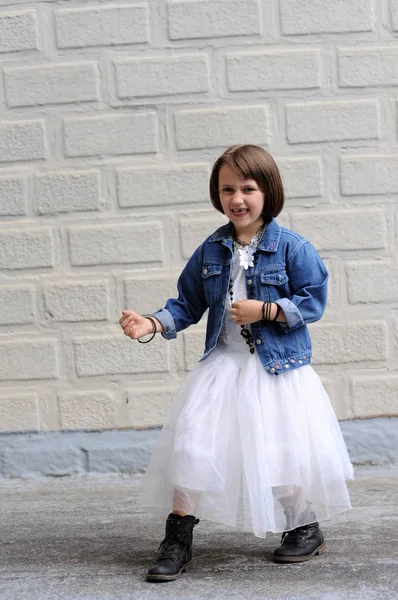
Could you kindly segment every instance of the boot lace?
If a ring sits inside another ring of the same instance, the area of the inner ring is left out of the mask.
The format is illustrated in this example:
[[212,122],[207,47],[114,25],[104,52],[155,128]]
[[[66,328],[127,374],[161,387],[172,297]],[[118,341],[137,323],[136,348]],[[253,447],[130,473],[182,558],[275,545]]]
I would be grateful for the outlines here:
[[283,533],[281,542],[283,543],[285,542],[293,544],[298,547],[302,547],[306,545],[309,528],[308,525],[304,527],[299,527],[295,529],[288,532]]
[[178,537],[172,534],[167,534],[166,536],[159,546],[158,551],[159,549],[159,559],[171,559],[175,561],[178,559],[180,548],[183,544]]

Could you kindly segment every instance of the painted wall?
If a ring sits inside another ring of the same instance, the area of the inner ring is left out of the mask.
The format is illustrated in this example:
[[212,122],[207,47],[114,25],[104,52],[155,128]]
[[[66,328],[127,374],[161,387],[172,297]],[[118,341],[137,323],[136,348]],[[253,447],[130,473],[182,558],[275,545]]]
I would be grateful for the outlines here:
[[204,322],[179,335],[173,343],[160,338],[144,347],[123,336],[117,321],[124,307],[147,313],[159,308],[174,291],[177,275],[194,249],[224,219],[211,208],[207,190],[208,173],[215,158],[230,144],[250,142],[264,146],[276,157],[284,178],[288,202],[280,221],[308,237],[317,246],[331,273],[330,299],[324,320],[312,326],[316,369],[323,379],[340,419],[398,415],[398,297],[397,230],[398,168],[397,121],[398,51],[398,0],[236,0],[42,1],[0,0],[0,430],[4,432],[145,427],[162,423],[171,395],[188,370],[200,356],[204,341]]

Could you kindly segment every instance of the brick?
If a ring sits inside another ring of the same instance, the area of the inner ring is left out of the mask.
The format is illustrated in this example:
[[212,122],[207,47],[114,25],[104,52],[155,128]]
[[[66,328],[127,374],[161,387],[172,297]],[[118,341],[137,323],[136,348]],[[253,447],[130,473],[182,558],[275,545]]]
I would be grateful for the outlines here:
[[392,22],[392,28],[394,31],[398,31],[398,0],[390,0],[390,10]]
[[0,53],[14,52],[38,49],[37,26],[36,12],[32,10],[25,10],[27,11],[16,12],[0,13]]
[[64,171],[60,170],[45,173],[38,175],[35,179],[35,189],[37,212],[40,214],[50,214],[85,211],[93,211],[100,210],[102,202],[101,197],[100,171],[96,170],[76,171]]
[[270,136],[270,118],[267,106],[248,106],[244,107],[228,107],[213,109],[187,110],[175,112],[175,128],[177,148],[181,150],[212,147],[222,147],[240,143],[248,142],[256,144],[265,144],[269,142]]
[[261,32],[261,20],[259,0],[174,0],[168,2],[169,34],[170,39],[186,39],[257,35]]
[[116,424],[116,406],[111,394],[99,390],[90,392],[65,393],[58,396],[58,403],[61,425],[61,429],[77,430],[75,429],[94,430],[101,430],[114,428]]
[[219,227],[226,224],[226,218],[221,215],[221,213],[214,213],[212,217],[200,218],[185,218],[180,220],[180,229],[181,249],[183,258],[188,259],[199,245]]
[[43,227],[41,228],[6,230],[0,229],[0,269],[30,269],[54,266],[54,244],[53,233],[50,228]]
[[127,223],[117,224],[101,225],[73,226],[69,228],[69,247],[71,264],[75,266],[88,265],[111,264],[116,263],[121,264],[155,262],[162,261],[162,231],[159,223],[143,223],[137,224]]
[[132,427],[151,427],[159,425],[163,425],[171,402],[176,391],[176,387],[166,387],[162,386],[161,389],[145,385],[145,386],[127,390],[127,400],[126,413],[122,425]]
[[336,33],[372,31],[373,11],[371,0],[356,0],[349,2],[342,0],[281,0],[280,4],[281,26],[283,34],[290,35]]
[[149,30],[147,6],[116,5],[112,2],[113,6],[101,6],[89,8],[62,9],[55,11],[56,34],[58,48],[88,47],[95,46],[108,46],[147,43],[149,39]]
[[8,325],[33,323],[35,319],[35,298],[33,286],[27,285],[2,285],[0,288],[0,325]]
[[8,395],[0,397],[0,431],[5,432],[36,431],[39,429],[39,421],[38,398],[36,394],[23,394],[19,395]]
[[99,99],[98,78],[96,64],[91,62],[76,62],[69,64],[64,64],[11,68],[5,70],[6,99],[9,107],[31,106],[74,102],[95,101]]
[[288,141],[293,144],[299,143],[352,140],[375,139],[379,137],[379,106],[377,100],[363,100],[353,101],[328,101],[291,104],[287,105],[287,133]]
[[144,276],[136,276],[124,279],[124,289],[125,307],[142,314],[149,314],[154,312],[163,306],[168,298],[177,297],[177,291],[176,284],[179,273],[169,276],[165,276],[163,272],[161,274],[151,273]]
[[40,340],[33,340],[26,337],[23,342],[12,341],[0,343],[0,381],[19,380],[37,380],[54,379],[58,377],[57,345],[55,341],[46,339]]
[[44,122],[40,120],[32,120],[30,121],[20,121],[10,122],[4,121],[0,123],[0,162],[26,161],[46,158],[46,151]]
[[358,377],[354,378],[354,392],[353,409],[356,417],[365,418],[372,418],[382,416],[398,416],[398,376],[385,373],[382,377]]
[[159,335],[152,341],[150,345],[140,344],[135,340],[128,339],[121,330],[117,337],[110,336],[94,339],[78,340],[74,341],[76,368],[77,377],[87,377],[103,375],[149,373],[152,377],[154,373],[168,372],[169,364],[167,342]]
[[340,311],[342,291],[341,289],[343,285],[339,262],[326,259],[323,260],[329,275],[328,286],[327,306],[326,311],[331,308]]
[[376,362],[385,360],[388,356],[387,343],[387,328],[385,321],[362,321],[354,322],[350,321],[336,324],[317,324],[311,326],[311,335],[314,347],[313,356],[314,364],[327,364],[354,363],[364,361]]
[[119,206],[124,207],[149,206],[158,206],[188,203],[199,203],[208,200],[209,194],[208,188],[209,170],[207,164],[186,164],[172,168],[121,168],[117,170],[117,190]]
[[189,371],[193,368],[203,355],[205,348],[205,342],[206,332],[202,323],[199,326],[190,328],[190,330],[183,333],[184,345],[184,363],[185,369]]
[[339,85],[342,87],[393,86],[398,85],[398,48],[394,47],[373,47],[371,48],[356,48],[340,49],[338,57],[339,71]]
[[339,386],[334,385],[333,381],[323,376],[321,376],[322,383],[329,397],[338,420],[352,419],[354,416],[352,412],[351,400],[346,393],[342,390],[337,388]]
[[46,315],[48,319],[63,322],[70,322],[91,321],[106,320],[108,317],[108,312],[109,292],[107,282],[101,281],[95,281],[89,282],[85,281],[77,282],[65,281],[48,286],[44,290],[44,298]]
[[311,197],[321,196],[323,192],[323,175],[322,162],[319,157],[301,157],[299,158],[278,158],[276,161],[282,177],[286,198]]
[[209,68],[206,54],[199,54],[193,55],[181,55],[177,57],[169,56],[165,58],[150,58],[121,60],[114,63],[116,79],[116,95],[122,99],[131,98],[207,92],[209,88]]
[[398,154],[392,155],[371,155],[345,156],[341,158],[340,167],[341,189],[343,195],[374,195],[396,193],[398,192]]
[[[387,231],[385,215],[382,210],[364,210],[352,211],[334,211],[292,213],[292,228],[303,235],[313,243],[318,250],[361,250],[385,248],[387,244]],[[369,229],[370,222],[372,227],[370,236]]]
[[0,216],[14,216],[25,215],[27,211],[26,182],[24,178],[19,176],[10,176],[0,177]]
[[226,60],[228,90],[233,91],[258,91],[320,88],[320,54],[318,50],[311,49],[305,50],[299,50],[271,50],[264,52],[245,52],[227,55]]
[[143,113],[72,118],[64,120],[65,150],[66,156],[73,157],[109,154],[114,155],[154,153],[158,151],[158,129],[157,116],[155,112],[147,111]]
[[346,266],[348,297],[351,304],[361,303],[373,303],[394,302],[398,301],[398,268],[394,263],[383,261],[359,262],[349,263]]

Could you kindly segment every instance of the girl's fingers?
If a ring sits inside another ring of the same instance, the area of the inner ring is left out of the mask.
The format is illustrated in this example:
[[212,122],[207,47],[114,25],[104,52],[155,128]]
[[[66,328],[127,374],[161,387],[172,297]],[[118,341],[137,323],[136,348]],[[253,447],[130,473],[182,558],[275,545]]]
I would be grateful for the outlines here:
[[137,315],[133,312],[128,310],[126,311],[122,311],[122,316],[119,320],[119,323],[121,323],[125,320],[132,317],[134,317]]
[[128,325],[127,326],[125,330],[127,333],[127,335],[131,335],[134,329],[135,323],[133,322]]
[[133,323],[135,323],[135,319],[133,316],[125,319],[121,324],[122,328],[124,328],[130,324]]

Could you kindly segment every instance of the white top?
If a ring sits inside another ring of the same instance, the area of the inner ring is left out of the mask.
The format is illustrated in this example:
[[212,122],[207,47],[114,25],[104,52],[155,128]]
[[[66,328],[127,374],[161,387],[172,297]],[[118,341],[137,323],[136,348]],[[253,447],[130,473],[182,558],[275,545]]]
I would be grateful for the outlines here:
[[[247,299],[245,276],[245,271],[249,266],[253,266],[252,259],[255,249],[247,246],[244,248],[240,248],[234,251],[231,268],[231,277],[233,284],[232,288],[233,294],[233,302]],[[232,305],[229,293],[227,291],[226,305],[220,338],[220,342],[226,344],[246,344],[245,340],[241,335],[241,326],[232,320],[229,311]],[[250,330],[250,326],[246,327]]]

